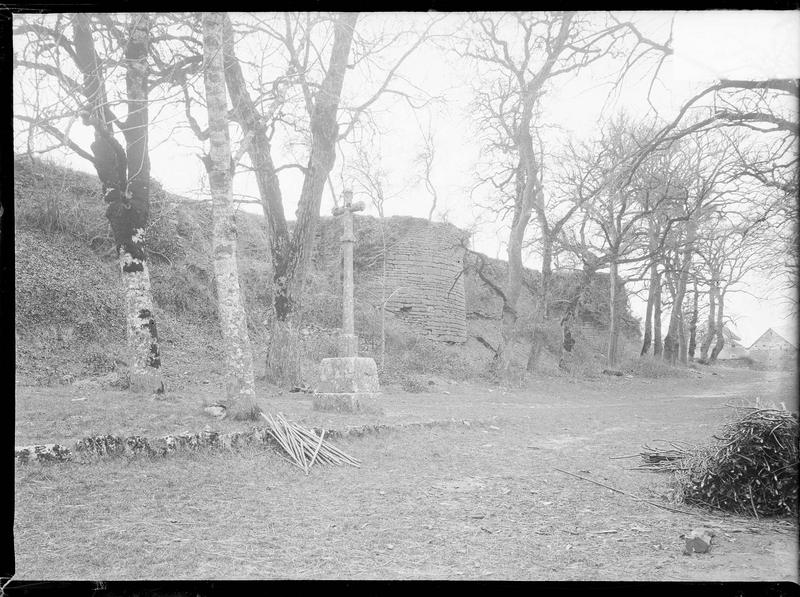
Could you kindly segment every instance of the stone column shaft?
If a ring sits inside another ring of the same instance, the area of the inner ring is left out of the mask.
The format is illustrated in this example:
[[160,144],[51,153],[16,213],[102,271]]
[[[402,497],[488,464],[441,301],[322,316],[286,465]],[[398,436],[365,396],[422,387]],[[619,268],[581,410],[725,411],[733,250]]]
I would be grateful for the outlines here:
[[343,307],[342,328],[343,336],[340,357],[354,357],[357,353],[357,347],[355,342],[354,321],[354,291],[353,268],[353,252],[355,240],[353,230],[353,213],[349,208],[345,213],[343,219],[342,251],[343,255]]
[[356,357],[358,350],[357,338],[354,329],[354,290],[353,267],[353,252],[355,240],[353,228],[353,212],[364,210],[363,202],[352,204],[352,193],[345,190],[343,203],[343,207],[334,209],[334,215],[341,215],[343,224],[343,234],[341,238],[342,248],[343,274],[343,295],[342,332],[339,344],[339,357]]

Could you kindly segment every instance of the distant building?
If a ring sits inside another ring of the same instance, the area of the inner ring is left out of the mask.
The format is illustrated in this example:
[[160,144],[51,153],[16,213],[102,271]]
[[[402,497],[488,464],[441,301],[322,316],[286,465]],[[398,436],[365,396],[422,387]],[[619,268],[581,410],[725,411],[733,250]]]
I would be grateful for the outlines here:
[[748,349],[741,344],[740,345],[741,338],[737,335],[726,325],[723,328],[723,336],[725,341],[724,346],[717,358],[720,360],[731,359],[736,359],[748,356]]
[[795,362],[797,357],[797,347],[783,337],[770,327],[748,348],[748,356],[753,359],[771,367],[780,367]]

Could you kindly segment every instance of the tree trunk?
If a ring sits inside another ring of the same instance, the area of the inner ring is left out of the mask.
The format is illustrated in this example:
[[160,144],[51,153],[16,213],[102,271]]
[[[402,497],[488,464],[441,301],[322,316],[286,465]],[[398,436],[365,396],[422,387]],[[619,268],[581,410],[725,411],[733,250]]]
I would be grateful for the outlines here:
[[[284,213],[278,180],[270,154],[270,145],[263,123],[248,93],[245,80],[234,52],[232,27],[226,18],[224,46],[226,74],[233,103],[233,113],[246,132],[253,136],[248,148],[248,153],[254,168],[268,226],[273,268],[273,299],[274,323],[267,356],[267,375],[277,381],[285,378],[299,380],[301,373],[299,367],[299,351],[297,329],[301,320],[301,302],[307,266],[319,217],[320,207],[324,185],[335,161],[335,144],[338,138],[337,111],[358,13],[341,13],[334,26],[334,37],[327,72],[316,94],[310,117],[311,143],[309,159],[297,209],[297,220],[290,240]],[[294,346],[286,346],[284,342],[291,342]]]
[[522,244],[531,213],[530,204],[523,199],[518,204],[510,233],[507,253],[508,257],[507,275],[504,291],[501,321],[501,338],[497,350],[494,366],[494,372],[499,377],[508,377],[512,364],[517,320],[518,316],[516,310],[522,286],[523,267],[521,254]]
[[533,146],[531,131],[534,108],[543,87],[551,75],[558,56],[567,47],[571,21],[575,13],[565,13],[561,18],[559,31],[548,50],[548,57],[532,79],[525,83],[523,73],[519,73],[519,117],[515,124],[514,139],[515,148],[519,154],[516,176],[517,185],[515,195],[514,216],[509,237],[507,278],[504,292],[501,325],[501,336],[494,363],[495,373],[502,377],[508,377],[511,369],[517,319],[516,310],[521,288],[523,269],[521,253],[523,240],[535,201],[543,210],[544,198],[539,179],[540,169]]
[[708,361],[708,352],[715,335],[716,323],[716,309],[717,285],[716,281],[712,281],[709,288],[709,314],[706,332],[705,336],[701,344],[700,351],[700,362],[705,363]]
[[[343,13],[337,20],[334,29],[334,39],[327,73],[317,93],[311,117],[311,150],[297,210],[297,220],[293,230],[291,248],[282,259],[273,259],[275,282],[274,298],[275,314],[278,321],[289,322],[279,334],[286,341],[295,341],[297,327],[301,320],[301,301],[307,266],[313,244],[324,185],[335,161],[335,146],[338,136],[337,111],[348,57],[358,13]],[[285,353],[286,347],[277,346],[272,338],[269,348],[268,364],[276,365],[279,357]],[[288,366],[297,362],[292,356],[294,350],[290,349]]]
[[610,369],[616,366],[617,359],[618,341],[619,306],[618,287],[618,264],[614,258],[609,265],[609,286],[609,318],[608,341],[607,364]]
[[698,307],[699,293],[696,280],[695,280],[693,291],[693,306],[689,326],[688,358],[688,359],[693,361],[694,359],[696,348],[696,334],[699,312]]
[[683,303],[691,260],[696,226],[693,220],[689,219],[687,223],[686,244],[683,253],[681,267],[676,284],[675,292],[667,335],[664,342],[664,359],[672,365],[676,364],[679,358],[679,327],[682,317]]
[[686,333],[686,326],[684,314],[682,312],[679,317],[678,332],[678,359],[683,364],[688,364],[688,356],[687,343],[688,339]]
[[129,227],[122,224],[124,241],[120,253],[120,267],[126,290],[127,304],[128,336],[132,354],[129,358],[131,388],[136,391],[163,393],[164,389],[160,366],[161,360],[149,273],[147,265],[144,234],[149,218],[150,180],[150,166],[148,146],[148,61],[150,34],[150,19],[146,13],[135,13],[130,16],[129,40],[125,53],[127,69],[126,82],[128,101],[128,114],[124,129],[127,145],[127,181],[126,194],[129,204]]
[[523,218],[518,218],[517,223],[512,227],[508,245],[508,272],[504,291],[503,310],[500,323],[500,341],[495,359],[495,373],[502,378],[508,376],[512,363],[517,322],[517,305],[522,287],[522,238],[525,233],[525,227],[527,220],[523,223]]
[[673,365],[677,364],[679,347],[678,331],[680,320],[680,313],[676,311],[678,304],[682,302],[683,295],[678,288],[674,299],[669,321],[667,333],[664,339],[664,344],[663,357],[669,364]]
[[709,364],[713,364],[716,363],[717,359],[725,344],[724,333],[724,291],[720,291],[718,295],[718,299],[717,316],[715,324],[715,328],[716,342],[709,358]]
[[516,309],[521,291],[524,268],[522,262],[522,245],[537,194],[536,177],[538,172],[530,131],[535,95],[523,91],[521,116],[515,141],[520,156],[516,174],[516,188],[514,212],[507,250],[508,258],[507,274],[503,297],[503,305],[501,321],[501,336],[494,363],[494,373],[500,377],[508,377],[512,363],[518,315]]
[[510,234],[507,252],[508,262],[505,286],[502,292],[502,305],[500,333],[500,340],[495,350],[495,357],[492,364],[493,374],[499,378],[508,377],[512,364],[517,318],[516,306],[521,292],[523,269],[521,254],[522,241],[530,215],[530,210],[525,218],[520,199],[517,204]]
[[286,262],[291,243],[284,212],[282,195],[276,170],[271,157],[271,146],[266,127],[249,94],[246,80],[235,52],[232,23],[226,13],[223,25],[223,49],[225,61],[225,73],[227,88],[232,101],[231,117],[238,122],[247,135],[251,136],[246,152],[253,167],[267,225],[267,235],[270,245],[270,257],[273,261]]
[[570,302],[561,320],[562,341],[559,359],[559,369],[567,371],[569,368],[568,361],[576,341],[575,340],[572,326],[579,314],[584,295],[591,282],[594,271],[584,267],[581,277],[581,280],[577,291]]
[[653,313],[653,353],[654,357],[661,357],[663,352],[662,333],[661,329],[662,323],[662,293],[661,274],[656,270],[656,276],[654,281],[655,291]]
[[311,133],[311,150],[297,210],[297,219],[293,232],[292,245],[287,266],[284,271],[276,272],[276,302],[286,301],[288,308],[280,309],[284,313],[299,310],[308,261],[312,249],[324,186],[335,160],[335,145],[338,138],[337,112],[351,44],[358,13],[341,13],[334,26],[334,38],[327,73],[316,95],[310,123]]
[[[145,235],[149,214],[150,168],[148,148],[148,61],[150,30],[150,19],[146,13],[132,14],[125,51],[126,65],[127,119],[123,125],[116,121],[108,105],[102,68],[94,47],[90,22],[86,14],[76,14],[73,27],[76,64],[84,77],[83,92],[88,101],[86,109],[82,114],[84,123],[94,128],[94,141],[91,145],[96,171],[101,182],[108,219],[115,239],[126,303],[126,319],[130,389],[136,392],[164,393],[158,337],[145,250]],[[126,138],[127,150],[114,138],[112,125],[115,121]]]
[[644,336],[640,356],[646,355],[649,351],[651,346],[653,329],[653,313],[655,305],[656,294],[659,289],[659,284],[658,261],[655,255],[659,243],[658,238],[660,227],[656,218],[652,216],[648,218],[648,245],[651,255],[652,261],[650,265],[650,284],[646,309],[644,328]]
[[646,355],[649,351],[652,342],[653,320],[653,314],[656,292],[657,264],[654,262],[650,267],[650,286],[648,294],[648,299],[646,309],[644,327],[644,334],[642,348],[640,354],[642,356]]
[[222,49],[222,13],[204,13],[203,18],[204,42],[204,77],[209,128],[210,151],[205,160],[212,197],[212,229],[213,262],[218,308],[226,367],[226,395],[228,411],[234,419],[255,419],[260,411],[255,404],[255,390],[252,355],[244,306],[239,281],[237,259],[237,230],[232,207],[232,170],[230,141],[228,129],[227,102]]
[[561,322],[562,340],[558,366],[562,370],[568,370],[568,355],[570,355],[575,344],[575,340],[573,336],[573,332],[572,325],[576,315],[578,299],[569,305],[562,318]]
[[531,345],[526,368],[527,372],[534,372],[546,340],[545,335],[550,316],[549,310],[550,290],[552,275],[552,260],[553,244],[546,228],[546,222],[542,222],[543,214],[537,210],[539,216],[544,245],[542,255],[541,281],[537,300],[538,304]]
[[302,343],[299,332],[299,326],[292,317],[281,320],[273,317],[270,328],[270,336],[266,359],[266,380],[272,384],[291,387],[302,385],[303,381],[301,362],[301,355]]
[[526,365],[526,370],[531,373],[535,371],[540,356],[545,344],[545,331],[542,325],[535,325],[532,340],[531,347]]
[[619,280],[618,270],[619,266],[614,258],[608,266],[609,272],[608,307],[608,352],[606,356],[606,363],[610,369],[617,365],[617,349],[619,342],[619,288],[618,284]]

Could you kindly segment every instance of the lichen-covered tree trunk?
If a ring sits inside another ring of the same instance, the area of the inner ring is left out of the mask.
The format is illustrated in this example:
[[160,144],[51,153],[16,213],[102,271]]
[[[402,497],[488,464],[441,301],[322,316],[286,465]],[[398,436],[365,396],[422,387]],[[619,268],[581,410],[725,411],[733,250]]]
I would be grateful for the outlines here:
[[[130,14],[129,38],[125,53],[126,61],[126,82],[128,101],[128,116],[123,130],[126,139],[127,167],[127,181],[126,196],[130,206],[122,205],[123,211],[129,211],[130,229],[123,224],[125,241],[120,251],[120,266],[126,290],[129,345],[132,350],[130,369],[131,388],[139,391],[164,392],[161,372],[161,360],[150,280],[146,257],[144,236],[149,216],[150,182],[150,166],[148,140],[149,115],[148,110],[148,61],[150,33],[150,17],[145,13]],[[118,213],[117,217],[124,221],[126,215]]]
[[149,269],[145,260],[138,260],[135,254],[122,250],[119,259],[126,299],[127,336],[129,352],[129,368],[128,372],[131,391],[138,392],[163,394],[165,390],[161,373],[161,360],[150,282]]
[[708,351],[714,339],[716,326],[716,311],[717,285],[716,281],[712,281],[709,288],[709,315],[707,325],[706,332],[700,347],[700,361],[704,363],[708,362]]
[[724,333],[724,290],[720,290],[718,294],[718,301],[716,319],[714,328],[714,334],[716,338],[716,342],[709,358],[709,364],[713,364],[716,363],[717,359],[725,344]]
[[255,419],[260,411],[255,404],[255,390],[252,355],[244,306],[239,281],[237,259],[237,229],[232,207],[232,170],[222,43],[222,13],[203,13],[204,77],[209,128],[210,151],[205,160],[212,197],[212,231],[213,263],[219,316],[226,367],[226,396],[229,415],[237,419]]
[[126,299],[126,319],[130,386],[132,390],[163,394],[164,388],[161,372],[161,359],[145,250],[145,232],[149,216],[150,170],[148,147],[148,61],[150,30],[150,18],[145,12],[131,15],[125,52],[127,104],[127,119],[124,124],[117,123],[126,138],[126,150],[115,138],[113,132],[114,118],[107,101],[102,66],[94,48],[90,20],[86,14],[76,14],[73,25],[75,61],[84,77],[83,93],[88,102],[82,114],[84,123],[94,128],[94,141],[91,145],[95,168],[102,185],[104,200],[107,204],[106,215],[110,223],[118,252],[123,288]]

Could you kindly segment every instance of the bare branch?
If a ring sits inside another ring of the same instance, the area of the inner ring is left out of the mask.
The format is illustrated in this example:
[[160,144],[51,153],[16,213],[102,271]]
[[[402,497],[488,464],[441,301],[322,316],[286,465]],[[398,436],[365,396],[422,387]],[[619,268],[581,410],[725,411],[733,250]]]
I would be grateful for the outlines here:
[[17,113],[13,115],[16,119],[31,123],[32,127],[38,128],[42,130],[57,139],[63,145],[67,147],[80,156],[94,164],[95,160],[91,152],[85,150],[79,146],[64,133],[55,127],[47,123]]

